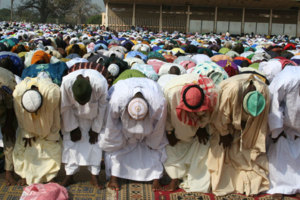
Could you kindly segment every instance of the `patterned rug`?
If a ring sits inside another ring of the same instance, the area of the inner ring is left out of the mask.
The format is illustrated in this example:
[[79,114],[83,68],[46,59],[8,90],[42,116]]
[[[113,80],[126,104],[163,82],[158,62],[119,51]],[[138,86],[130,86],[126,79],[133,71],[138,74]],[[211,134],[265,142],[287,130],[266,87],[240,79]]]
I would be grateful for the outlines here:
[[[221,197],[217,197],[212,194],[207,194],[195,192],[193,193],[187,193],[180,189],[174,192],[168,192],[164,191],[152,192],[152,182],[136,182],[125,180],[120,181],[121,190],[117,192],[109,189],[108,188],[100,190],[94,187],[88,182],[79,182],[68,187],[69,197],[70,200],[272,200],[272,195],[261,195],[254,197],[248,197],[244,195],[236,194],[229,195]],[[1,174],[0,179],[0,200],[19,200],[23,190],[23,187],[19,186],[6,186],[3,174]],[[296,197],[284,197],[284,200],[296,200]]]

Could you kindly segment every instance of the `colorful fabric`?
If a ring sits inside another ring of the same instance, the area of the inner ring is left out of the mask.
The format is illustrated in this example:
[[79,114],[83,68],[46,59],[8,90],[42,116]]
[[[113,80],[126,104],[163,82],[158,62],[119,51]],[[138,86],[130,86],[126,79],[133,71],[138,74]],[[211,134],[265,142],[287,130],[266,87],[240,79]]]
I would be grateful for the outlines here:
[[139,64],[137,63],[133,65],[131,69],[133,69],[138,70],[144,74],[149,78],[155,81],[158,80],[158,75],[155,71],[151,65],[143,64]]
[[220,60],[222,61],[218,61],[217,64],[222,67],[223,67],[223,68],[227,73],[229,77],[236,75],[240,72],[239,71],[238,67],[234,62],[226,60]]
[[24,69],[21,78],[24,79],[27,77],[31,77],[32,78],[37,77],[40,72],[44,72],[52,79],[53,83],[58,84],[56,85],[61,85],[62,80],[63,76],[67,73],[68,68],[66,64],[63,62],[57,62],[59,63],[51,64],[38,64],[32,65]]
[[43,63],[50,63],[50,61],[51,55],[50,55],[45,52],[41,50],[39,50],[35,52],[32,57],[31,61],[31,65],[32,65],[38,62],[39,61],[43,61]]
[[138,70],[133,69],[130,69],[126,70],[119,75],[117,79],[114,80],[113,84],[116,84],[119,80],[123,80],[134,77],[146,77],[143,73]]
[[[197,122],[198,118],[191,117],[193,116],[188,114],[190,113],[208,111],[212,112],[213,109],[217,102],[217,99],[218,95],[214,90],[215,86],[212,80],[205,76],[199,75],[199,78],[197,83],[186,85],[181,91],[181,99],[179,104],[176,108],[177,116],[179,120],[188,125],[193,126],[195,126],[199,123]],[[194,104],[194,105],[202,103],[200,107],[196,109],[192,109],[187,107],[185,101],[184,103],[185,93],[185,89],[191,85],[195,85],[196,84],[204,91],[199,93],[200,90],[194,89],[189,93],[187,95],[187,99],[189,104]],[[198,97],[196,101],[193,99],[195,94]],[[203,98],[203,102],[197,102],[202,98]]]
[[214,72],[219,72],[223,74],[224,80],[228,78],[228,74],[226,72],[222,67],[215,63],[211,61],[206,61],[204,62],[199,64],[195,67],[193,68],[192,73],[195,73],[200,74],[206,76],[208,76],[211,72],[216,71]]
[[70,73],[77,70],[84,69],[93,69],[99,72],[104,76],[106,75],[107,71],[107,70],[104,66],[97,63],[91,62],[83,62],[81,63],[77,63],[70,67],[67,73],[69,74]]
[[266,103],[264,96],[259,92],[257,91],[253,91],[248,93],[247,93],[243,100],[243,107],[246,112],[254,117],[255,117],[261,114],[265,107]]
[[0,60],[4,58],[9,57],[12,61],[14,66],[12,70],[12,73],[17,74],[15,75],[21,76],[22,70],[23,72],[24,66],[23,61],[21,59],[18,55],[19,54],[16,54],[11,52],[7,52],[3,51],[5,52],[0,52]]
[[23,191],[22,196],[21,194],[20,200],[66,200],[70,197],[68,197],[68,193],[66,188],[56,183],[49,183],[47,184],[33,184],[24,188]]

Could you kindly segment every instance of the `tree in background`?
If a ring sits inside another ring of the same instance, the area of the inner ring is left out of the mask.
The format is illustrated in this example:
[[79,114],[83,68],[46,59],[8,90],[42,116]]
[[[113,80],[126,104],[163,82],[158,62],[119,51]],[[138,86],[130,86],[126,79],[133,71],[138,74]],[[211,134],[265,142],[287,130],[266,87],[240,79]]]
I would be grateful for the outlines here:
[[87,24],[101,24],[102,22],[102,16],[100,15],[94,15],[90,17],[87,19]]
[[43,23],[47,22],[48,17],[52,15],[58,16],[65,15],[65,13],[71,10],[72,10],[75,5],[75,0],[21,0],[21,3],[19,7],[18,6],[18,11],[27,10],[34,10],[38,11],[39,15],[39,21]]
[[[98,4],[93,4],[91,0],[21,0],[21,4],[18,8],[18,13],[19,17],[23,13],[27,11],[38,12],[39,17],[38,21],[42,23],[51,22],[55,19],[59,19],[60,23],[66,23],[79,24],[86,23],[88,18],[93,15],[97,15],[101,12],[101,8]],[[35,19],[30,20],[36,23],[36,16]]]
[[[73,19],[73,23],[76,22],[74,23],[80,24],[87,23],[88,18],[95,15],[99,15],[101,12],[101,7],[97,4],[92,3],[92,1],[90,0],[75,0],[75,5],[72,10],[70,14],[69,12],[69,18],[70,16],[72,20]],[[75,18],[76,20],[75,22],[74,20]]]

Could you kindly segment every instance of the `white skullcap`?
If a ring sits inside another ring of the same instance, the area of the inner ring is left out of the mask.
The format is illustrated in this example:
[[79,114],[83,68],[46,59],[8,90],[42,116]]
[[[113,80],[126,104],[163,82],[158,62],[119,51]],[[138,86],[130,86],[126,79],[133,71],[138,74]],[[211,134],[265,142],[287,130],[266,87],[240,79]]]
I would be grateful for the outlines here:
[[32,89],[25,91],[22,97],[21,102],[24,109],[29,112],[32,113],[36,112],[41,106],[42,104],[42,98],[41,94],[37,91]]
[[119,66],[116,64],[110,64],[108,68],[108,70],[112,76],[117,76],[118,75],[120,70],[119,71]]
[[145,100],[141,98],[134,98],[129,102],[128,107],[127,109],[129,114],[131,118],[136,120],[140,120],[144,119],[148,112],[148,106]]
[[140,51],[147,52],[148,48],[146,46],[143,46],[139,49],[142,50]]

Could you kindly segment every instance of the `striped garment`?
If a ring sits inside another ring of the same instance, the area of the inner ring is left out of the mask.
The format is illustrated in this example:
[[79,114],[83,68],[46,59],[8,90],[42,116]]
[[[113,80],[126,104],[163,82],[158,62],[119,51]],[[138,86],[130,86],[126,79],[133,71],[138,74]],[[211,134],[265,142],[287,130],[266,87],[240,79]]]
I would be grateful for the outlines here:
[[69,68],[68,73],[68,74],[77,70],[82,69],[93,69],[99,72],[105,77],[107,73],[107,69],[102,65],[97,63],[91,62],[82,62],[84,63],[79,63],[75,64]]

